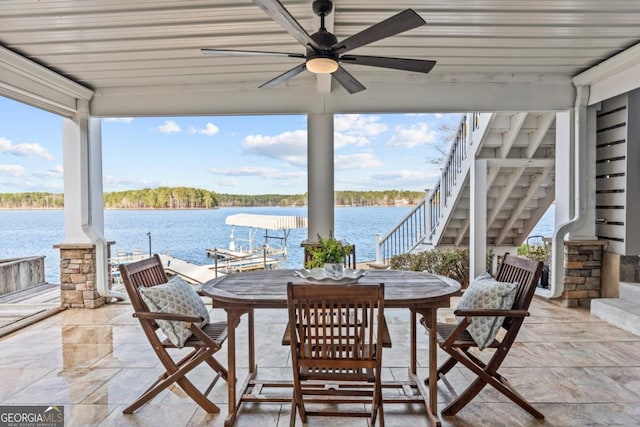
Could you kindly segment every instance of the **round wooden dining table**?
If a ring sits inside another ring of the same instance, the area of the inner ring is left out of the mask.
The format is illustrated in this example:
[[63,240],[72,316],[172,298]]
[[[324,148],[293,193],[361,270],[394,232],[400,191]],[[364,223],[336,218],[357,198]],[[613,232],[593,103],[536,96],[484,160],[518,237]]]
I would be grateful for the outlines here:
[[[241,402],[290,402],[291,397],[273,397],[257,396],[255,392],[257,367],[255,360],[254,309],[287,309],[287,282],[306,283],[304,279],[298,277],[293,269],[262,270],[232,274],[216,278],[205,283],[202,289],[202,293],[212,298],[214,307],[223,309],[227,312],[228,332],[227,342],[228,348],[228,398],[229,412],[224,426],[230,426],[235,422]],[[385,283],[385,309],[402,308],[410,310],[410,334],[411,346],[409,366],[409,374],[412,386],[418,389],[426,407],[429,418],[432,425],[440,425],[437,413],[437,349],[436,334],[434,330],[429,330],[429,390],[425,389],[424,382],[417,378],[417,360],[416,341],[417,314],[425,317],[427,325],[436,325],[437,308],[449,307],[451,297],[459,292],[460,284],[453,279],[424,272],[393,270],[369,270],[357,283],[368,284]],[[248,315],[248,346],[249,374],[240,387],[236,383],[236,355],[235,330],[244,314]],[[258,390],[268,385],[262,382],[258,386]]]

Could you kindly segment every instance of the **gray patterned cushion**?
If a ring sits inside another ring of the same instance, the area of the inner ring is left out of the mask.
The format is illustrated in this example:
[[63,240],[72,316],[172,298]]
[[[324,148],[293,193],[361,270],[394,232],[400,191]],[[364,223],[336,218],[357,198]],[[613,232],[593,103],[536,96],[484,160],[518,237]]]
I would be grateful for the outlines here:
[[[198,316],[205,319],[199,325],[203,326],[209,323],[209,315],[207,309],[202,300],[195,290],[179,276],[175,276],[170,279],[168,283],[150,287],[140,287],[139,290],[144,301],[152,312],[174,313],[192,316]],[[187,322],[175,321],[157,320],[158,325],[170,341],[178,348],[182,348],[185,342],[192,334],[187,326]]]
[[[518,283],[499,282],[492,278],[489,274],[485,272],[472,281],[470,285],[464,293],[456,309],[511,309],[514,303]],[[504,320],[504,317],[474,317],[471,324],[466,328],[478,346],[481,351],[488,345],[493,342]],[[460,321],[465,317],[457,316],[457,320]]]

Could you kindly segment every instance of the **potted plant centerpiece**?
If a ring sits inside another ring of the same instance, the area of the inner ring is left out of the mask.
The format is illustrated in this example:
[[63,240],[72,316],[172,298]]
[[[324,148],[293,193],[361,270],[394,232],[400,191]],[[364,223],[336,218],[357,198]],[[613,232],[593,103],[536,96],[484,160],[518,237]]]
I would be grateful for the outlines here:
[[326,263],[332,265],[332,270],[341,272],[347,258],[353,251],[353,246],[345,242],[336,239],[332,237],[324,238],[318,235],[318,245],[310,245],[306,247],[309,255],[305,263],[305,268],[309,269],[316,268],[325,268]]

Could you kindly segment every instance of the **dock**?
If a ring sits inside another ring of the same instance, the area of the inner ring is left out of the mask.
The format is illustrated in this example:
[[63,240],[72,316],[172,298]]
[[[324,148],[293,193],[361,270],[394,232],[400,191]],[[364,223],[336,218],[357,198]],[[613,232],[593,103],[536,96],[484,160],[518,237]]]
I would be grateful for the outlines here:
[[165,254],[159,254],[166,272],[172,275],[179,275],[192,284],[202,284],[224,274],[221,273],[217,273],[212,269],[205,265],[199,265]]
[[60,305],[60,284],[43,283],[25,289],[0,296],[0,337],[13,332],[23,327],[36,322],[63,310]]

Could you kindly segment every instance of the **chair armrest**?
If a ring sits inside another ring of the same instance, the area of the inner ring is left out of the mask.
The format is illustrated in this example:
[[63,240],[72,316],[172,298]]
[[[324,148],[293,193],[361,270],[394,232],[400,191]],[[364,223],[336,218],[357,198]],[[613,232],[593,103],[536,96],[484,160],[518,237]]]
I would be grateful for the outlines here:
[[472,317],[493,316],[516,317],[526,317],[530,315],[526,310],[515,310],[493,309],[461,309],[454,311],[454,315],[459,316]]
[[202,317],[188,316],[176,313],[149,312],[134,312],[132,316],[143,319],[156,320],[181,321],[194,323],[198,323],[204,320]]

